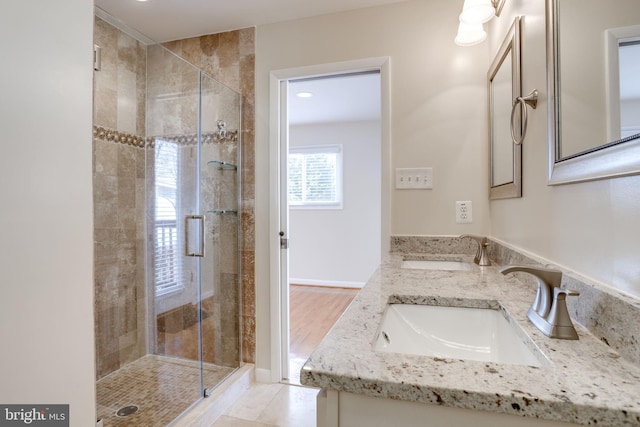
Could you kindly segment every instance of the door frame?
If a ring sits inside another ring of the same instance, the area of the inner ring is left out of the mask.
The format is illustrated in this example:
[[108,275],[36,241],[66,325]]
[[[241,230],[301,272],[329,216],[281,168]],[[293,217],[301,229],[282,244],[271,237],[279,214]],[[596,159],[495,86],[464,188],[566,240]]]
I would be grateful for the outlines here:
[[269,181],[270,195],[269,229],[270,319],[270,366],[272,382],[279,382],[284,378],[283,363],[285,348],[288,344],[288,293],[288,278],[286,262],[283,264],[283,255],[280,243],[281,220],[284,208],[281,188],[283,176],[283,162],[282,143],[287,137],[286,101],[287,97],[287,85],[282,83],[289,80],[376,70],[380,72],[381,90],[381,221],[381,255],[388,253],[390,245],[391,203],[391,163],[390,88],[390,57],[374,57],[348,61],[293,68],[271,71],[269,84],[270,98],[269,138],[270,166]]

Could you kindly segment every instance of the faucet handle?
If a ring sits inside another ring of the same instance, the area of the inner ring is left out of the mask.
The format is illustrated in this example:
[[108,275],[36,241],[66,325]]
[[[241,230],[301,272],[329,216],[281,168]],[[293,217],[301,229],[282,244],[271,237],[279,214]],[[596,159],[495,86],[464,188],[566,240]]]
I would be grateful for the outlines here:
[[565,339],[579,339],[572,322],[566,306],[566,296],[577,296],[581,294],[575,290],[555,288],[553,302],[546,321],[551,325],[551,333],[555,337]]
[[[573,290],[569,289],[565,289],[557,288],[554,291],[554,297],[563,298],[561,299],[566,299],[566,296],[579,296],[580,292]],[[561,297],[560,293],[561,294],[565,294],[564,297]]]

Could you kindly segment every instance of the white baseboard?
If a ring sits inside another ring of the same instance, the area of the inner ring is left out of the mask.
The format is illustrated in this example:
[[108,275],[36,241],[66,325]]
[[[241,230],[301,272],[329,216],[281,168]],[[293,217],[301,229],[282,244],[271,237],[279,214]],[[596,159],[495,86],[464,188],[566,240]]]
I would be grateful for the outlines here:
[[289,278],[289,284],[295,284],[313,286],[333,287],[348,288],[362,288],[365,284],[365,282],[334,281],[318,280],[309,279]]
[[255,381],[259,383],[273,383],[272,374],[270,369],[255,368]]
[[182,416],[170,425],[173,427],[209,427],[232,406],[250,387],[253,381],[254,369],[254,364],[245,364],[233,373],[227,378],[217,387],[213,389],[209,398],[203,399],[194,405]]

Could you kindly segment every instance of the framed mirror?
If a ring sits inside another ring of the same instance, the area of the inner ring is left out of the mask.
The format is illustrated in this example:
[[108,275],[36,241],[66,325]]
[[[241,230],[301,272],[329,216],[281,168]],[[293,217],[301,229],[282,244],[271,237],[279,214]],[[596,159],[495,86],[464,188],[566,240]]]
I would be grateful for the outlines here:
[[488,90],[490,173],[489,171],[490,188],[489,195],[490,199],[516,198],[522,196],[522,147],[513,143],[510,127],[511,116],[514,100],[521,95],[520,18],[516,17],[497,53],[487,73]]
[[548,119],[549,163],[548,184],[553,185],[593,180],[640,173],[640,77],[640,1],[634,0],[546,0]]

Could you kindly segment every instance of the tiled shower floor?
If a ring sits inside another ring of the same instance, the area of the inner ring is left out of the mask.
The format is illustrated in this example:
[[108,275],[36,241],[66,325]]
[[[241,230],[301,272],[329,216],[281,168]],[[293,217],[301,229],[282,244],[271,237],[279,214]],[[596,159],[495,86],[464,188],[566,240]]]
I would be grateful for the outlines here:
[[[97,381],[97,405],[98,419],[103,419],[105,427],[120,426],[137,427],[164,427],[177,417],[201,396],[199,373],[199,362],[154,355],[147,355]],[[213,387],[233,372],[233,368],[223,367],[207,363],[203,365],[205,387]],[[121,418],[115,414],[119,409],[133,404],[139,408],[134,414]]]

